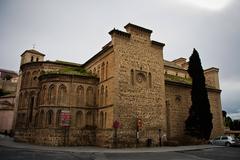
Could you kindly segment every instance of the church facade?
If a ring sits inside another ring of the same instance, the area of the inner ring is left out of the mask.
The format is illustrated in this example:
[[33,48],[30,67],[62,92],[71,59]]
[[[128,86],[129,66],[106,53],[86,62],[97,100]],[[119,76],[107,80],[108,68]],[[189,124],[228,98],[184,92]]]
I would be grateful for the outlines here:
[[[180,58],[170,62],[163,59],[163,52],[164,44],[150,39],[152,31],[148,29],[129,23],[125,26],[126,32],[114,29],[108,33],[111,35],[111,41],[104,46],[100,52],[83,64],[78,64],[60,61],[44,61],[45,55],[35,50],[26,50],[21,56],[20,76],[17,105],[17,117],[15,129],[15,140],[25,142],[38,144],[59,146],[64,144],[69,145],[93,145],[105,147],[112,147],[117,142],[118,146],[129,147],[133,146],[137,143],[144,145],[149,138],[154,145],[159,143],[159,137],[166,134],[168,140],[176,140],[184,135],[185,121],[188,116],[188,112],[191,105],[191,80],[187,72],[188,64],[185,58]],[[218,68],[211,68],[204,71],[205,75],[211,109],[213,116],[213,129],[211,135],[212,137],[223,134],[223,127],[222,112],[218,74]],[[69,127],[64,128],[61,123],[61,116],[64,111],[70,112],[70,120]],[[113,128],[114,121],[118,123],[117,128]]]

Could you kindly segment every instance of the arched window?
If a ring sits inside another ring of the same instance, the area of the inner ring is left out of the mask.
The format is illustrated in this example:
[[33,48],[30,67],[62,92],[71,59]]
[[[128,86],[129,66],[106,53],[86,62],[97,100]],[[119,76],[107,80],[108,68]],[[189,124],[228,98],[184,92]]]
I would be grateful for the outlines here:
[[50,109],[47,113],[47,123],[48,125],[52,125],[53,123],[53,111],[51,110]]
[[105,69],[105,63],[103,62],[101,66],[101,81],[102,81],[106,78],[104,77],[105,73],[104,75]]
[[27,108],[28,104],[28,95],[29,97],[28,92],[25,92],[24,95],[23,101],[21,102],[23,102],[22,106],[23,108]]
[[87,105],[92,106],[93,106],[94,102],[94,97],[93,88],[92,87],[88,87],[87,90],[87,96],[86,94],[87,98]]
[[[33,96],[30,97],[29,110],[28,108],[29,113],[28,118],[29,116],[29,122],[32,122],[33,110],[35,99],[35,97]],[[33,95],[35,94],[31,92],[31,95]]]
[[100,113],[100,128],[103,128],[104,126],[104,114],[102,110]]
[[66,86],[62,84],[62,85],[59,86],[58,91],[58,104],[64,106],[62,105],[66,105],[67,94],[67,90]]
[[103,106],[104,98],[104,86],[102,84],[100,92],[100,106]]
[[49,88],[48,93],[48,100],[49,104],[55,104],[55,103],[56,99],[55,101],[56,95],[56,89],[55,85],[51,85]]
[[105,90],[105,105],[107,105],[108,93],[108,89],[106,85]]
[[100,96],[99,93],[99,89],[97,89],[96,102],[97,105],[99,105]]
[[38,118],[39,114],[40,113],[37,113],[35,114],[34,127],[38,127],[38,120],[39,116]]
[[104,128],[107,128],[107,112],[105,112],[104,121]]
[[56,122],[55,126],[58,127],[60,126],[61,120],[61,110],[57,110],[56,117]]
[[106,62],[106,80],[108,77],[108,62]]
[[83,113],[80,111],[79,110],[76,114],[76,122],[75,123],[76,127],[81,127],[83,123]]
[[93,126],[93,115],[92,111],[88,111],[86,115],[86,125],[89,126]]
[[18,103],[18,109],[21,109],[22,107],[22,99],[23,101],[22,93],[20,93]]
[[41,110],[39,120],[39,125],[40,127],[44,127],[44,110]]
[[83,106],[84,104],[84,90],[83,86],[79,85],[81,86],[78,86],[77,90],[76,105],[79,106]]
[[31,61],[32,63],[34,59],[32,55],[31,57]]
[[149,88],[153,87],[152,86],[152,77],[150,72],[148,75],[149,84]]
[[22,72],[22,82],[21,80],[22,84],[21,82],[21,88],[25,87],[24,86],[25,81],[26,77],[26,76],[25,72]]
[[36,86],[38,82],[38,76],[37,78],[38,73],[39,72],[35,71],[32,73],[31,80],[31,86]]
[[46,86],[43,86],[42,88],[41,95],[40,93],[41,97],[40,96],[41,103],[40,104],[44,105],[46,101],[46,90],[47,90]]
[[36,58],[36,62],[40,61],[39,60],[39,58]]
[[100,65],[98,65],[97,70],[97,77],[100,77]]
[[134,72],[132,68],[131,70],[131,84],[133,87],[134,83]]
[[29,87],[31,84],[31,74],[32,73],[28,72],[26,74],[24,85],[24,87]]

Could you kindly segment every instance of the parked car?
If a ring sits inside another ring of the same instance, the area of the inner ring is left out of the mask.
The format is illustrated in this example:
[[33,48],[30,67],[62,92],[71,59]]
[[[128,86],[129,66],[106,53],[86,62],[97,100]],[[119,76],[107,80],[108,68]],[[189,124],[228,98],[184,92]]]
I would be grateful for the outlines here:
[[231,146],[240,146],[240,142],[238,140],[231,136],[219,136],[209,141],[210,144],[216,145]]

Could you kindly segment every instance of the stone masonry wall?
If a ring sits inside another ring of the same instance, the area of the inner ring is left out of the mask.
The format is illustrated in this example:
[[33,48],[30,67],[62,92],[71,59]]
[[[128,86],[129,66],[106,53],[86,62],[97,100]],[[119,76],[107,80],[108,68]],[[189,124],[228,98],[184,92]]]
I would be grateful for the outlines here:
[[[192,103],[191,100],[191,87],[177,84],[174,84],[174,82],[166,82],[166,96],[167,118],[167,125],[168,129],[167,131],[167,135],[169,139],[174,138],[179,138],[183,136],[185,127],[185,122],[188,117],[189,113],[188,113]],[[212,131],[211,136],[212,137],[218,136],[223,134],[223,124],[222,115],[221,113],[222,109],[220,99],[220,93],[218,90],[214,90],[208,89],[208,95],[211,108],[211,112],[213,116],[213,127]]]
[[[45,128],[47,129],[24,129],[22,130],[18,129],[15,134],[15,141],[22,142],[26,142],[36,144],[52,146],[63,146],[64,144],[64,138],[65,132],[63,128],[55,129],[49,128]],[[65,145],[70,146],[88,146],[95,145],[96,138],[95,137],[95,131],[91,130],[81,129],[71,129],[66,131],[66,134]]]
[[[150,40],[143,31],[139,31],[135,30],[135,32],[127,33],[120,33],[116,31],[111,32],[112,37],[112,41],[116,58],[115,59],[116,67],[116,72],[115,95],[114,93],[115,98],[114,119],[120,121],[120,127],[118,137],[122,144],[129,144],[128,147],[136,143],[136,120],[141,119],[143,124],[139,134],[139,139],[140,143],[146,143],[146,139],[149,138],[153,140],[153,143],[158,143],[158,129],[162,129],[162,132],[166,132],[165,97],[164,77],[163,70],[163,59],[162,46],[153,45]],[[126,35],[131,34],[130,37]]]

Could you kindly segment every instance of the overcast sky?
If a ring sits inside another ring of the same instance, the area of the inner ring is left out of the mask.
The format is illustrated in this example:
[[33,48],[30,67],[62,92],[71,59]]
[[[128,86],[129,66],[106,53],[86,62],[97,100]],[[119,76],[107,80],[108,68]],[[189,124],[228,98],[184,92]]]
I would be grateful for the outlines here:
[[164,51],[164,58],[167,60],[173,60],[180,57],[189,58],[194,47],[198,50],[204,68],[216,67],[220,69],[220,84],[222,91],[222,107],[230,114],[233,119],[240,118],[240,55],[239,51],[240,43],[240,0],[136,0],[0,0],[0,68],[19,71],[20,56],[25,50],[33,48],[33,44],[36,44],[35,49],[47,55],[44,59],[53,60],[64,60],[79,63],[83,63],[99,51],[107,42],[111,40],[108,32],[114,28],[124,30],[124,26],[129,22],[153,30],[152,39],[166,44]]

